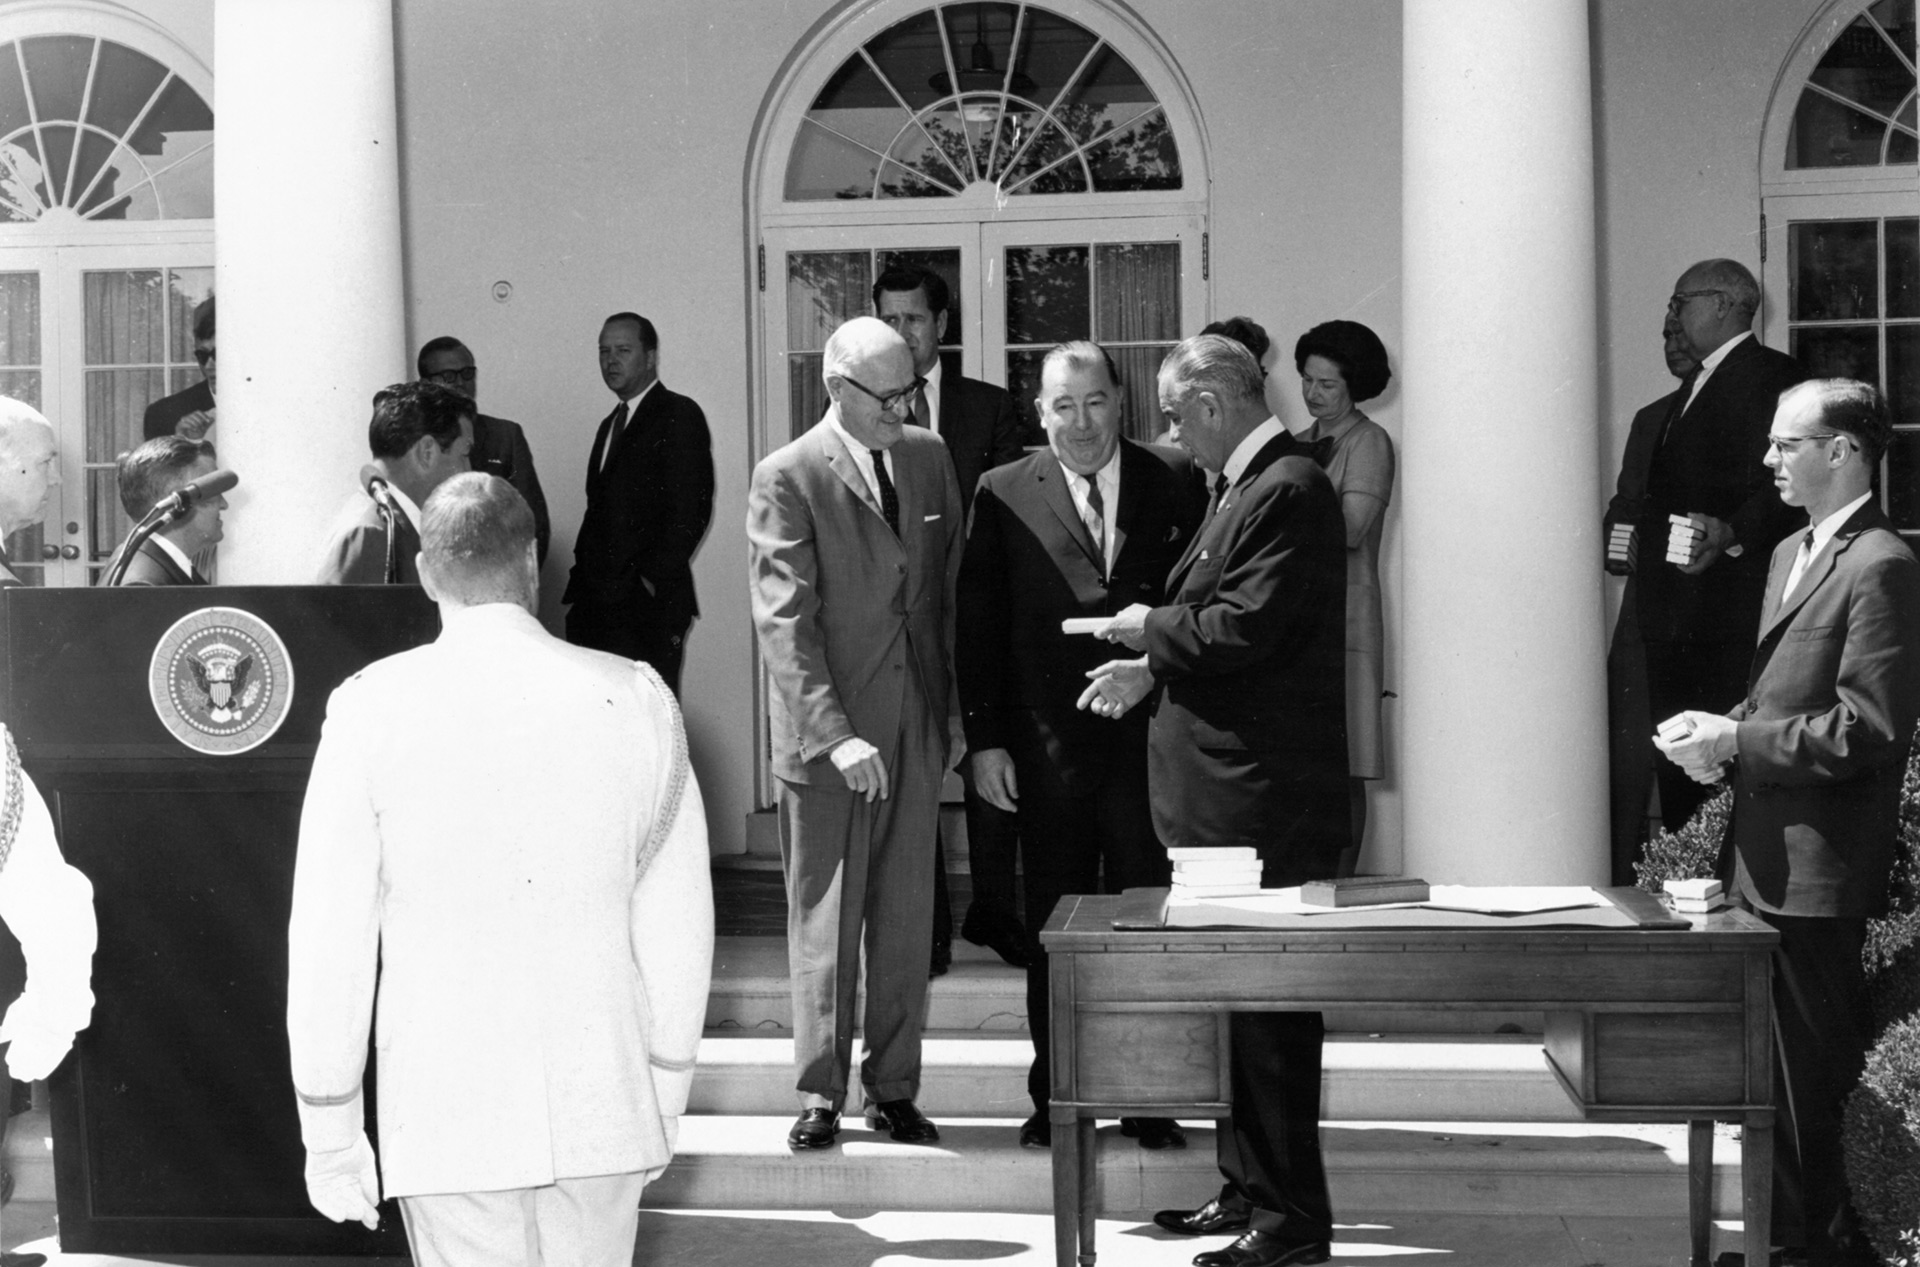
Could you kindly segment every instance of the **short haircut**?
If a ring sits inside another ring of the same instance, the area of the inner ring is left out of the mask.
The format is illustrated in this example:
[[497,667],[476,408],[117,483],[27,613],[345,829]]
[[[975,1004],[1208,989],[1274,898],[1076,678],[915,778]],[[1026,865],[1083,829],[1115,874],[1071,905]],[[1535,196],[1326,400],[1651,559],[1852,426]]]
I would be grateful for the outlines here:
[[0,455],[11,456],[17,453],[28,425],[36,425],[51,430],[51,424],[37,409],[25,402],[9,396],[0,396]]
[[1076,340],[1058,344],[1047,352],[1042,365],[1042,379],[1047,368],[1057,365],[1063,365],[1070,369],[1087,369],[1098,365],[1104,367],[1110,383],[1115,389],[1124,390],[1124,384],[1110,353],[1102,346],[1090,340]]
[[1364,324],[1346,320],[1334,320],[1317,325],[1302,335],[1296,344],[1294,356],[1297,371],[1304,375],[1306,360],[1318,355],[1338,366],[1352,401],[1356,404],[1377,397],[1388,385],[1391,375],[1387,351],[1377,335]]
[[530,602],[528,561],[536,538],[534,516],[525,498],[504,479],[478,471],[451,476],[437,487],[422,506],[421,554],[440,594],[468,606],[491,602]]
[[1832,378],[1805,381],[1782,392],[1781,403],[1803,394],[1813,395],[1819,411],[1818,423],[1823,429],[1846,435],[1857,444],[1870,467],[1876,468],[1889,447],[1894,431],[1891,415],[1884,396],[1876,386],[1859,380]]
[[1751,271],[1738,261],[1725,258],[1715,258],[1698,262],[1685,271],[1684,276],[1692,279],[1692,288],[1717,291],[1728,297],[1736,313],[1750,324],[1760,305],[1760,289]]
[[1202,391],[1211,392],[1223,403],[1264,403],[1264,377],[1257,362],[1244,344],[1220,334],[1204,334],[1191,337],[1176,345],[1163,361],[1158,376],[1162,387],[1171,387],[1180,399]]
[[901,293],[923,290],[930,310],[936,314],[947,311],[951,301],[950,291],[944,279],[937,273],[920,265],[898,263],[889,265],[874,283],[872,290],[873,308],[878,311],[882,293]]
[[897,345],[904,351],[907,345],[898,333],[877,318],[864,316],[850,319],[839,326],[828,338],[822,353],[822,382],[834,377],[854,377],[851,369],[883,347]]
[[158,502],[188,482],[187,471],[200,460],[216,460],[215,447],[211,442],[174,435],[164,435],[148,441],[117,457],[117,475],[119,496],[126,513],[137,520],[151,511]]
[[1235,340],[1243,344],[1259,363],[1263,361],[1271,346],[1270,338],[1262,326],[1248,318],[1234,315],[1225,320],[1210,323],[1201,330],[1200,334],[1218,334]]
[[215,339],[215,299],[210,295],[206,299],[196,306],[193,313],[192,331],[194,339],[202,341]]
[[475,405],[471,398],[435,382],[413,382],[393,385],[375,394],[368,435],[371,454],[377,458],[397,459],[410,451],[423,437],[431,437],[443,450],[451,447],[461,436],[460,419],[474,417]]
[[416,373],[418,377],[425,378],[427,373],[426,366],[429,357],[438,353],[458,351],[467,352],[471,359],[471,352],[461,340],[449,335],[443,335],[429,340],[419,349],[416,360]]
[[658,351],[659,343],[655,326],[646,318],[629,310],[613,314],[604,320],[602,328],[617,323],[631,323],[637,328],[642,351],[649,353]]

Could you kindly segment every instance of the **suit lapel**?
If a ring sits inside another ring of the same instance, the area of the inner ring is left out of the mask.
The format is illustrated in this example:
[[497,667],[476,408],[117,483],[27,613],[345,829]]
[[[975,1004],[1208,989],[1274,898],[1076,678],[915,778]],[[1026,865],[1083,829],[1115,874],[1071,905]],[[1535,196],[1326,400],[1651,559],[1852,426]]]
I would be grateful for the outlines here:
[[1098,573],[1104,575],[1104,560],[1096,554],[1090,534],[1074,505],[1066,471],[1055,459],[1037,464],[1036,479],[1042,500],[1052,512]]
[[1771,571],[1779,578],[1770,577],[1765,611],[1772,613],[1760,637],[1763,642],[1794,616],[1831,576],[1840,557],[1846,552],[1861,533],[1885,518],[1871,500],[1850,517],[1810,564],[1791,594],[1784,594],[1785,579],[1803,534],[1797,534],[1781,544]]
[[[859,463],[871,460],[864,455],[856,459],[829,422],[823,419],[810,435],[827,466],[885,528],[885,516],[868,483],[866,472],[860,469]],[[904,534],[907,514],[904,484],[904,465],[896,453],[896,494],[901,500],[902,530]]]
[[1119,494],[1115,517],[1112,554],[1114,571],[1118,572],[1128,539],[1139,517],[1143,494],[1143,481],[1148,477],[1142,462],[1153,462],[1152,458],[1136,449],[1130,441],[1122,439],[1120,443]]
[[183,572],[168,552],[149,539],[142,542],[139,553],[151,559],[173,583],[178,585],[201,584],[205,583],[190,573]]
[[612,422],[618,411],[618,404],[604,419],[599,426],[590,454],[588,480],[590,487],[601,482],[605,469],[603,456],[608,440]]

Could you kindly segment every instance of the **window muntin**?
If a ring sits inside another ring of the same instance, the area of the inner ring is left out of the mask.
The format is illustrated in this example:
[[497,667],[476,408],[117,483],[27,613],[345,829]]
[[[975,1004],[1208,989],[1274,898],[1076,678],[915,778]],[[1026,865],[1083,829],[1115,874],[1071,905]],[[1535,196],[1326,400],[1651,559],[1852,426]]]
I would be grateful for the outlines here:
[[1835,38],[1803,86],[1787,139],[1786,168],[1797,169],[1899,165],[1920,162],[1920,131],[1916,125],[1916,0],[1881,0],[1870,6]]
[[210,219],[213,214],[213,115],[205,100],[183,80],[146,54],[98,37],[47,34],[0,44],[0,223],[34,222],[62,215],[95,221]]
[[790,154],[784,190],[791,201],[954,197],[975,184],[991,185],[999,195],[1167,190],[1182,188],[1181,162],[1165,111],[1125,56],[1086,28],[1033,5],[1006,3],[960,3],[927,9],[883,30],[838,68],[809,106]]

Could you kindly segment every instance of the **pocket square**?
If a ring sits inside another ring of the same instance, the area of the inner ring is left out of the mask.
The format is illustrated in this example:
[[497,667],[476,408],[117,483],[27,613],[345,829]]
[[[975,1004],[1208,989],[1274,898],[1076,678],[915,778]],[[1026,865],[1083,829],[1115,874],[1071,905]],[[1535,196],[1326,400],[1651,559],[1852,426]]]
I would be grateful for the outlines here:
[[923,522],[933,522],[942,518],[942,514],[931,514],[923,516]]
[[1206,561],[1210,556],[1210,552],[1203,549],[1198,556],[1197,561]]

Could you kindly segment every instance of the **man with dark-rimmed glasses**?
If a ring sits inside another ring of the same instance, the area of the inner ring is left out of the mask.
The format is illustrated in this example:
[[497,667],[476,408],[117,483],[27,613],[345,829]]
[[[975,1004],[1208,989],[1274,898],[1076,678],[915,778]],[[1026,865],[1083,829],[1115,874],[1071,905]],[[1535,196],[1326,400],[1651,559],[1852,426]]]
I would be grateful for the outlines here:
[[[551,541],[548,509],[524,431],[518,422],[477,413],[473,417],[473,447],[470,454],[471,470],[506,479],[527,502],[534,515],[538,556],[543,564]],[[417,356],[418,378],[452,388],[477,403],[478,368],[471,350],[455,336],[439,336],[422,345]]]

